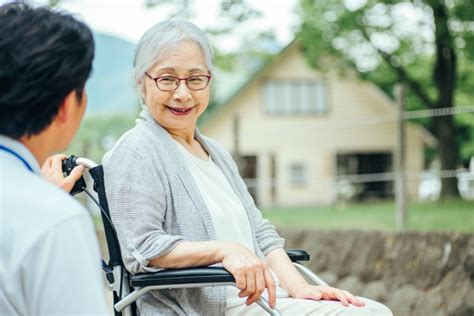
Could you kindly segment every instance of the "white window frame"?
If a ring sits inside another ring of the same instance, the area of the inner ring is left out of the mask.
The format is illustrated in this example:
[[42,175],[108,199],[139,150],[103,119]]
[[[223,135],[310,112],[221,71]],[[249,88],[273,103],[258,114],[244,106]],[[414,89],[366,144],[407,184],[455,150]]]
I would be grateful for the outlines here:
[[328,112],[327,87],[325,81],[316,79],[304,80],[300,79],[296,80],[269,79],[263,82],[263,106],[265,113],[272,115],[320,115]]
[[300,187],[304,186],[308,183],[307,174],[307,169],[305,164],[303,163],[292,163],[289,168],[289,175],[290,183],[292,186],[296,186]]

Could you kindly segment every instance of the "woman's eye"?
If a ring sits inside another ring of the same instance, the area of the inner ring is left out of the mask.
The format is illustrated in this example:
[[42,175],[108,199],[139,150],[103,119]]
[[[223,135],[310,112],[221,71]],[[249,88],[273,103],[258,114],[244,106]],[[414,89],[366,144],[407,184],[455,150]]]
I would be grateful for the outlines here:
[[175,81],[176,80],[172,77],[161,77],[159,80],[160,82],[165,83],[171,83]]
[[189,82],[194,83],[199,83],[203,81],[202,77],[198,76],[194,76],[189,78]]

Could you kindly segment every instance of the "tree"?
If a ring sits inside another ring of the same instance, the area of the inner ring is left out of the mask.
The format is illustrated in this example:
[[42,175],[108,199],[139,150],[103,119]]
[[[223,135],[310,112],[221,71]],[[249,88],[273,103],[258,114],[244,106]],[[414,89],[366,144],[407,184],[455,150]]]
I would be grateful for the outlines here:
[[[214,78],[218,78],[225,73],[238,72],[250,74],[270,60],[276,51],[280,49],[273,32],[269,30],[261,31],[256,31],[252,29],[251,33],[242,34],[255,19],[261,17],[261,12],[256,9],[245,0],[229,0],[218,2],[218,14],[209,26],[203,29],[213,45],[214,53],[214,61],[218,69],[219,74]],[[192,20],[196,17],[196,7],[199,5],[209,5],[197,0],[144,0],[144,5],[148,8],[169,6],[170,12],[167,18],[178,18]],[[213,97],[206,111],[199,121],[202,121],[214,111],[219,105],[215,97]],[[235,38],[238,45],[230,49],[221,44],[224,40],[227,44],[230,38]],[[210,90],[215,94],[215,89]]]
[[[301,21],[300,31],[298,35],[310,63],[319,68],[324,68],[323,62],[325,56],[337,57],[358,69],[364,78],[373,80],[391,95],[394,83],[403,82],[408,88],[410,106],[431,109],[446,107],[451,108],[455,106],[455,101],[465,98],[466,94],[473,95],[472,76],[467,76],[468,67],[472,69],[474,57],[474,3],[468,0],[416,0],[408,1],[386,0],[356,0],[348,1],[301,0],[299,6]],[[439,145],[439,155],[442,170],[455,170],[460,162],[459,138],[456,130],[464,130],[464,134],[458,133],[472,139],[474,132],[474,125],[456,124],[454,116],[439,116],[427,121],[428,126],[438,139]],[[442,178],[442,196],[459,196],[456,178]],[[464,70],[459,71],[459,65],[465,65]]]

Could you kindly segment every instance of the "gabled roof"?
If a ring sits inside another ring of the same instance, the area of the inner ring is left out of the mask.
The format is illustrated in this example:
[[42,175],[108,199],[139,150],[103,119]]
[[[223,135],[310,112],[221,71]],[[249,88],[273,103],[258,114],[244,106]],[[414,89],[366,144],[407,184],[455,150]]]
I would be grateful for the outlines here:
[[[237,89],[216,106],[216,108],[199,123],[200,126],[204,125],[215,116],[229,105],[233,99],[244,93],[251,86],[259,80],[264,73],[282,59],[287,52],[294,46],[298,44],[296,39],[293,39],[288,45],[281,49],[281,51],[273,56],[270,60],[263,65],[257,70]],[[426,145],[434,148],[437,144],[437,139],[425,128],[421,125],[413,123],[407,123],[413,126],[419,130]],[[385,100],[384,104],[389,105],[393,105],[395,101],[381,89],[378,85],[373,82],[367,81],[372,85],[375,90],[375,92]],[[358,69],[352,68],[358,75],[359,73]]]
[[296,42],[296,39],[294,39],[278,53],[273,56],[270,60],[265,63],[258,69],[254,73],[249,76],[249,79],[244,82],[236,91],[232,93],[228,96],[221,102],[217,106],[210,115],[206,116],[205,119],[200,122],[200,125],[204,125],[208,120],[214,116],[224,108],[235,98],[246,90],[250,86],[260,78],[263,73],[283,57],[284,53],[288,51]]

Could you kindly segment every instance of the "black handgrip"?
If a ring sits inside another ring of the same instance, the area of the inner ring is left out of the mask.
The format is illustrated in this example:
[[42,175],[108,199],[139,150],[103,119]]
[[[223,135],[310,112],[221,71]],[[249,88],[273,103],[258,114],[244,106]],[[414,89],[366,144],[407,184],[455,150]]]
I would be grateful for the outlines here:
[[[66,159],[62,161],[62,170],[65,175],[68,176],[71,172],[76,165],[77,167],[76,161],[77,157],[73,155],[71,155]],[[86,187],[86,183],[82,175],[76,182],[70,192],[70,195],[75,195],[83,191]]]
[[285,249],[286,252],[288,256],[292,262],[304,261],[308,261],[310,260],[310,256],[305,250],[299,249]]

